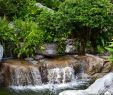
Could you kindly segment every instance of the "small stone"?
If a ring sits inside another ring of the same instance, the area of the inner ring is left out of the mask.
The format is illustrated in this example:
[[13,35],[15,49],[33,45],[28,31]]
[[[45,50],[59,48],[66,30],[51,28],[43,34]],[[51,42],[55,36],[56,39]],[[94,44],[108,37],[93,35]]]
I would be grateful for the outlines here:
[[36,55],[35,58],[35,60],[39,60],[44,58],[44,56],[40,55]]
[[38,62],[34,60],[29,62],[31,62],[31,63],[35,65],[35,64],[39,63]]
[[27,61],[33,61],[33,58],[31,57],[29,57],[24,59]]
[[72,53],[76,50],[75,49],[74,45],[66,45],[66,49],[65,52],[68,53]]

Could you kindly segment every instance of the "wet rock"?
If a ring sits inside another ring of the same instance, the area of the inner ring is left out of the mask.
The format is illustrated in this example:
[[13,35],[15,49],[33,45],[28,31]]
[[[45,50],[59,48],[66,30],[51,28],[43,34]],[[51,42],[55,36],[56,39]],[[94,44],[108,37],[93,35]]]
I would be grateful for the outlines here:
[[97,57],[99,56],[95,56],[87,54],[84,56],[78,56],[77,58],[81,61],[83,68],[85,72],[86,73],[90,75],[93,75],[97,73],[100,73],[102,68],[103,68],[104,60],[104,59]]
[[28,61],[31,63],[35,65],[39,62],[36,61],[35,60],[31,61]]
[[10,63],[3,63],[2,71],[4,72],[3,74],[4,78],[5,86],[10,86],[15,85],[13,86],[18,86],[22,85],[20,86],[33,85],[41,85],[42,83],[40,73],[38,67],[38,65],[33,65],[29,64],[24,61],[15,61],[16,62],[18,63],[13,63],[14,61],[7,61]]
[[31,57],[29,57],[24,59],[27,61],[33,61],[33,58]]
[[51,68],[62,67],[71,66],[75,65],[75,67],[77,63],[78,65],[78,60],[77,60],[72,56],[67,55],[67,56],[58,57],[54,58],[47,58],[42,61],[41,62],[41,63],[46,64],[47,68]]
[[75,75],[81,72],[81,64],[77,63],[76,63],[74,64],[73,65],[74,73]]
[[95,80],[101,78],[108,73],[97,73],[93,75],[92,74],[92,79]]
[[87,73],[91,75],[93,75],[100,72],[103,66],[99,63],[89,63],[93,65],[90,65],[88,70]]
[[47,75],[48,75],[47,67],[45,66],[40,66],[39,69],[41,75],[42,81],[43,83],[47,83],[48,81]]
[[44,54],[44,55],[52,57],[57,55],[58,51],[57,50],[57,45],[54,43],[46,43],[45,45],[44,43],[44,48],[45,48],[42,54]]
[[61,92],[59,95],[113,95],[113,73],[110,73],[104,76],[104,77],[97,80],[90,86],[88,86],[90,87],[85,90],[69,90]]
[[79,73],[78,75],[77,73],[77,77],[76,75],[77,79],[81,79],[88,80],[86,79],[91,80],[92,80],[92,77],[85,73]]
[[103,67],[102,71],[100,72],[105,73],[107,73],[111,71],[113,65],[111,64],[113,63],[107,62],[106,62]]
[[44,56],[40,55],[35,55],[35,60],[39,60],[44,58]]

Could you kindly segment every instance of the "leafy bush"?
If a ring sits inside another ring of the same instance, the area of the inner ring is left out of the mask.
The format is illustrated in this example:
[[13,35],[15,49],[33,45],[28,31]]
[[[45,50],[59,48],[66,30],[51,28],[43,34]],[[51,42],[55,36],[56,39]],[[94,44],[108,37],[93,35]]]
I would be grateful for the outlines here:
[[29,17],[29,19],[32,18],[30,19],[34,19],[37,13],[38,9],[35,4],[36,4],[36,0],[0,0],[0,14],[1,16],[5,15],[9,17],[11,19],[13,19],[16,15],[16,18],[26,19],[24,18]]
[[43,41],[43,31],[38,27],[36,23],[27,19],[24,21],[23,21],[19,19],[18,19],[14,21],[15,27],[15,37],[16,35],[15,44],[16,46],[15,51],[18,57],[27,56],[27,57],[31,56],[35,53],[35,49],[37,45],[39,46]]
[[63,40],[67,35],[67,33],[63,31],[66,31],[64,27],[65,27],[65,24],[60,23],[60,21],[63,22],[61,20],[62,14],[58,13],[60,12],[56,12],[44,11],[46,10],[42,11],[41,13],[37,18],[38,25],[43,29],[45,33],[43,34],[45,34],[44,41],[48,43],[57,42],[60,40],[60,42],[62,38]]
[[0,39],[1,43],[3,41],[13,41],[14,39],[14,32],[12,28],[10,27],[9,23],[6,18],[5,16],[4,18],[0,18]]
[[80,46],[80,54],[85,54],[85,50],[86,44],[89,40],[90,41],[93,48],[96,49],[98,44],[101,45],[103,45],[103,42],[106,42],[111,37],[111,33],[113,20],[112,21],[113,15],[112,16],[113,8],[113,4],[108,0],[76,0],[65,0],[60,6],[58,11],[63,15],[66,17],[59,23],[61,23],[65,25],[66,23],[68,27],[65,27],[67,31],[69,31],[71,30],[74,35],[75,38],[79,40]]
[[108,58],[109,61],[113,63],[113,41],[112,43],[111,41],[109,46],[105,47],[108,51],[110,54]]
[[36,0],[36,1],[41,3],[46,6],[55,10],[57,10],[59,5],[66,0]]

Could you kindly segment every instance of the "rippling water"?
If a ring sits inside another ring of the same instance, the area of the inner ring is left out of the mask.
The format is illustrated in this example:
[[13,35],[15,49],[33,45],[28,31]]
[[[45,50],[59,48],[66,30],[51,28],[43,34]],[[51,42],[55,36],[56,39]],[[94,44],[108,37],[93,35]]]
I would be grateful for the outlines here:
[[44,91],[36,91],[38,92],[34,91],[27,90],[21,91],[16,91],[11,89],[3,88],[1,89],[0,90],[0,95],[58,95],[58,93],[46,90]]
[[56,90],[54,89],[52,90],[53,89],[49,90],[45,89],[47,90],[35,90],[37,89],[33,90],[33,89],[31,90],[29,89],[30,90],[26,89],[21,90],[23,89],[19,90],[20,89],[16,90],[18,89],[6,88],[0,88],[0,95],[57,95],[61,92],[65,90],[74,89],[83,89],[87,88],[88,85],[83,85],[85,86],[81,85],[83,86],[72,88],[62,89],[58,89]]

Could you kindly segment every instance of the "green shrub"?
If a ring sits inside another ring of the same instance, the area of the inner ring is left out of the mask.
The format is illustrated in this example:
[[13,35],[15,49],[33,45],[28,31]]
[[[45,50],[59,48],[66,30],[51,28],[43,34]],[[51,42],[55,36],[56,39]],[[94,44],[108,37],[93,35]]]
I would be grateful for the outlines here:
[[14,39],[14,33],[13,28],[11,28],[9,23],[6,18],[5,16],[4,18],[0,18],[0,39],[1,43],[3,41],[13,41]]
[[27,19],[24,21],[23,21],[19,19],[15,20],[15,37],[16,35],[15,44],[16,46],[15,51],[18,57],[22,57],[24,56],[26,57],[33,56],[35,52],[35,49],[37,45],[40,46],[40,45],[43,41],[43,34],[44,32],[38,27],[36,23]]
[[102,46],[104,43],[104,46],[108,39],[108,42],[110,37],[111,39],[111,35],[108,34],[112,34],[112,27],[113,19],[112,21],[113,15],[112,16],[113,8],[113,4],[108,0],[65,0],[60,6],[58,11],[64,16],[61,22],[58,24],[62,25],[66,25],[67,26],[65,30],[70,31],[71,31],[74,36],[77,40],[79,40],[80,47],[78,48],[80,49],[79,52],[82,56],[83,55],[85,54],[86,42],[87,44],[90,40],[91,44],[90,45],[94,48],[94,52],[96,50],[98,45]]
[[110,54],[108,58],[109,61],[113,63],[113,41],[112,43],[111,41],[109,46],[105,47],[108,51]]
[[0,0],[0,15],[3,16],[5,15],[9,17],[8,18],[12,20],[14,17],[24,19],[27,17],[29,17],[29,19],[35,19],[38,9],[36,5],[36,0]]

